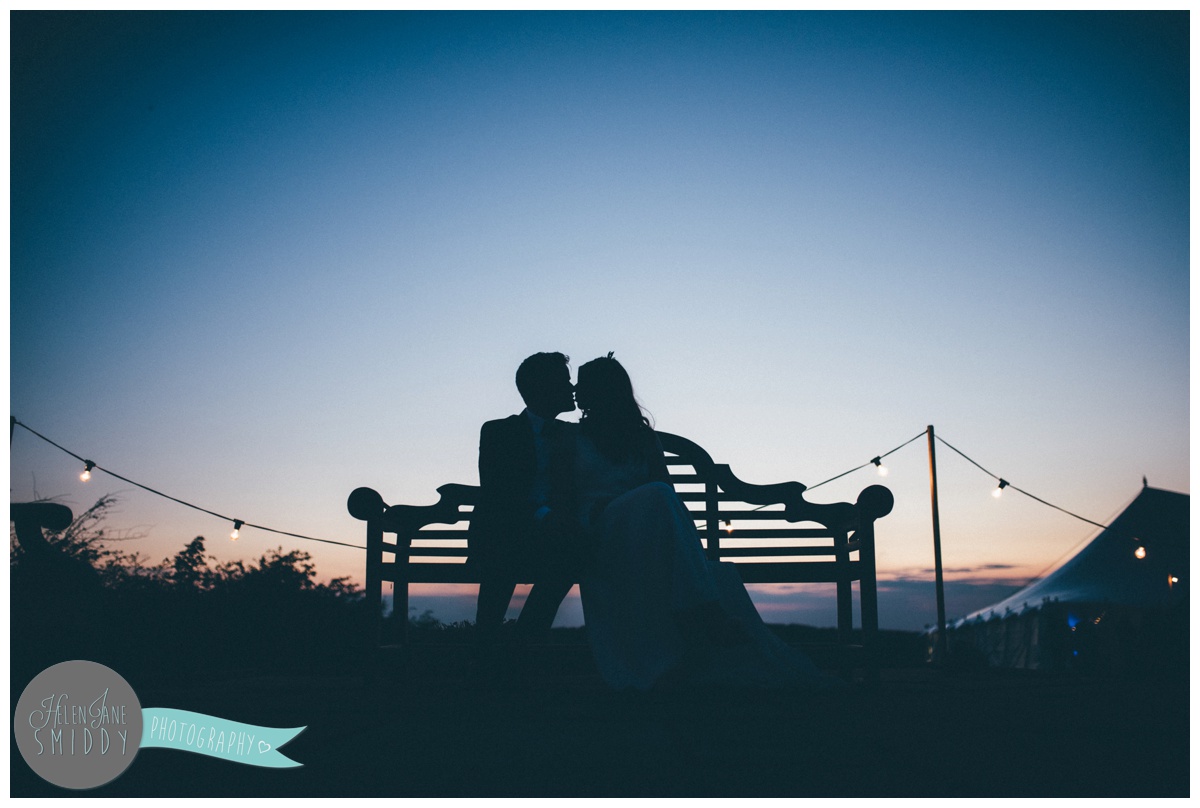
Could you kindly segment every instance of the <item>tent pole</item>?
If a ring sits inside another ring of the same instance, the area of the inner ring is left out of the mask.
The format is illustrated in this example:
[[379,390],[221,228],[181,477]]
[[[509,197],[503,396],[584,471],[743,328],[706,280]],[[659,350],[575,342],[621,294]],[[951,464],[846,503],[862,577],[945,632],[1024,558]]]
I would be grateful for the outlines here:
[[932,521],[935,570],[935,580],[938,627],[937,644],[935,659],[942,663],[946,660],[947,648],[945,606],[938,499],[935,446],[935,434],[933,425],[928,425],[927,432],[930,473]]

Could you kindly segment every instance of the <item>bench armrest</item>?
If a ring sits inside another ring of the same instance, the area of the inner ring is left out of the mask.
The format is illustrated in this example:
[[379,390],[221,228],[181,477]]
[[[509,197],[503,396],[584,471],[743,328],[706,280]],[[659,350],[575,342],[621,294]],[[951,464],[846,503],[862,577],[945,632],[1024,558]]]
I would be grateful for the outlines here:
[[669,433],[659,432],[658,436],[665,450],[678,456],[678,462],[693,465],[699,477],[710,479],[730,496],[752,505],[784,504],[784,517],[789,522],[809,521],[821,524],[832,532],[841,533],[856,530],[891,512],[894,500],[890,490],[883,486],[874,485],[862,490],[856,504],[846,503],[816,504],[803,499],[806,486],[795,481],[763,485],[747,483],[736,476],[728,464],[717,464],[703,448],[689,440]]
[[348,498],[347,509],[353,517],[362,521],[375,522],[382,531],[399,533],[416,530],[423,526],[436,523],[453,524],[463,520],[464,514],[458,509],[464,505],[474,505],[478,498],[478,486],[451,483],[440,486],[436,489],[440,496],[438,503],[425,506],[399,505],[388,506],[374,489],[364,487],[355,489]]

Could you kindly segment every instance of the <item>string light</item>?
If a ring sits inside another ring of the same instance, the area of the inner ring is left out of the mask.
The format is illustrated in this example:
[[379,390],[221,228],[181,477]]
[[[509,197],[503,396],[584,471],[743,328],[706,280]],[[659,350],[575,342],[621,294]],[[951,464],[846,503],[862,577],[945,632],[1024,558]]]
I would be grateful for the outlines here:
[[[191,508],[234,523],[231,539],[236,541],[240,534],[238,530],[246,524],[241,520],[233,520],[225,516],[169,495],[105,469],[56,443],[10,415],[10,427],[20,426],[35,436],[85,464],[85,469],[80,475],[81,482],[90,480],[92,468],[100,468],[111,476],[147,491]],[[882,463],[883,458],[903,448],[927,434],[925,429],[889,452],[879,455],[862,465],[805,489],[810,491],[854,472],[869,465],[875,465],[879,476],[888,476],[888,468]],[[992,491],[993,497],[999,498],[1004,488],[1012,485],[1008,481],[993,474],[938,435],[937,440],[998,481],[998,487]],[[259,525],[251,525],[265,531],[297,538],[359,549],[367,549],[359,545],[355,545],[278,530]],[[1016,486],[1012,486],[1017,491],[1043,504],[1061,511],[1079,520],[1107,529],[1108,526],[1085,518],[1044,500]],[[1138,558],[1144,558],[1147,551],[1140,545],[1135,553]],[[730,520],[723,520],[726,532],[732,534],[733,528]],[[753,509],[757,511],[768,506],[763,505]]]
[[1144,546],[1138,546],[1134,553],[1135,557],[1140,560],[1146,558],[1147,552]]
[[[36,437],[68,455],[85,464],[85,471],[80,476],[83,481],[90,479],[90,471],[94,468],[103,471],[110,476],[153,494],[225,521],[237,522],[237,528],[246,524],[240,520],[237,520],[170,495],[128,478],[88,460],[53,441],[10,415],[10,424],[14,429],[18,425]],[[365,550],[364,546],[304,535],[280,530],[257,524],[248,525],[267,532],[299,539]]]
[[[1108,529],[1108,525],[1088,519],[1038,497],[1023,489],[1011,484],[989,471],[974,460],[945,440],[942,436],[938,435],[937,440],[989,476],[999,480],[1000,484],[999,489],[1009,486],[1020,493],[1042,504],[1060,511],[1079,520],[1103,529]],[[999,490],[993,492],[993,496],[999,496]]]
[[887,472],[886,468],[882,464],[882,459],[923,437],[927,434],[925,430],[922,431],[907,441],[889,451],[884,453],[861,465],[811,486],[807,486],[805,490],[810,491],[853,473],[872,464],[876,465],[878,473],[882,476],[886,476]]

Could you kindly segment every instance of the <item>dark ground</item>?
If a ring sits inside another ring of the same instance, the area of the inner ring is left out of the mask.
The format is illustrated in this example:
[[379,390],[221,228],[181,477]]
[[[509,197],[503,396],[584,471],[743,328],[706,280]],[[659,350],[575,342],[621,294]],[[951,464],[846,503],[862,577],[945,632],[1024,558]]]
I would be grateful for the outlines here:
[[392,661],[384,678],[372,686],[356,675],[231,673],[191,682],[128,678],[145,707],[176,707],[271,727],[309,727],[281,751],[304,767],[272,771],[173,750],[143,749],[122,777],[93,791],[67,793],[34,776],[12,745],[11,796],[124,796],[675,797],[796,796],[1187,797],[1189,792],[1189,691],[1186,673],[1125,676],[934,670],[922,664],[914,648],[895,646],[878,682],[823,694],[779,692],[674,692],[638,696],[608,692],[592,669],[586,647],[567,635],[531,653],[525,678],[481,683],[465,678],[466,646],[447,643],[417,644],[402,676]]

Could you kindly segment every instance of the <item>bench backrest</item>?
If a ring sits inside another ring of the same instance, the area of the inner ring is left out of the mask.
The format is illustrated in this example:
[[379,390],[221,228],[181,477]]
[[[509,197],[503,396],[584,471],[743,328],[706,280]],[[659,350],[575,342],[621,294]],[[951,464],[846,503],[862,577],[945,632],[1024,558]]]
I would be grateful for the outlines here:
[[[865,490],[857,503],[813,504],[803,498],[805,487],[796,481],[770,485],[747,484],[734,476],[727,465],[715,463],[703,448],[680,436],[659,432],[674,488],[696,518],[698,531],[710,558],[745,562],[738,567],[746,581],[828,581],[854,574],[846,568],[839,573],[826,568],[828,564],[857,566],[871,539],[874,520],[891,510],[891,493],[885,488],[875,485]],[[358,489],[350,496],[350,513],[368,522],[368,587],[373,581],[477,583],[465,562],[470,552],[467,527],[479,495],[478,485],[447,484],[437,488],[441,501],[429,506],[386,505],[372,489]],[[394,544],[385,537],[396,536]]]

